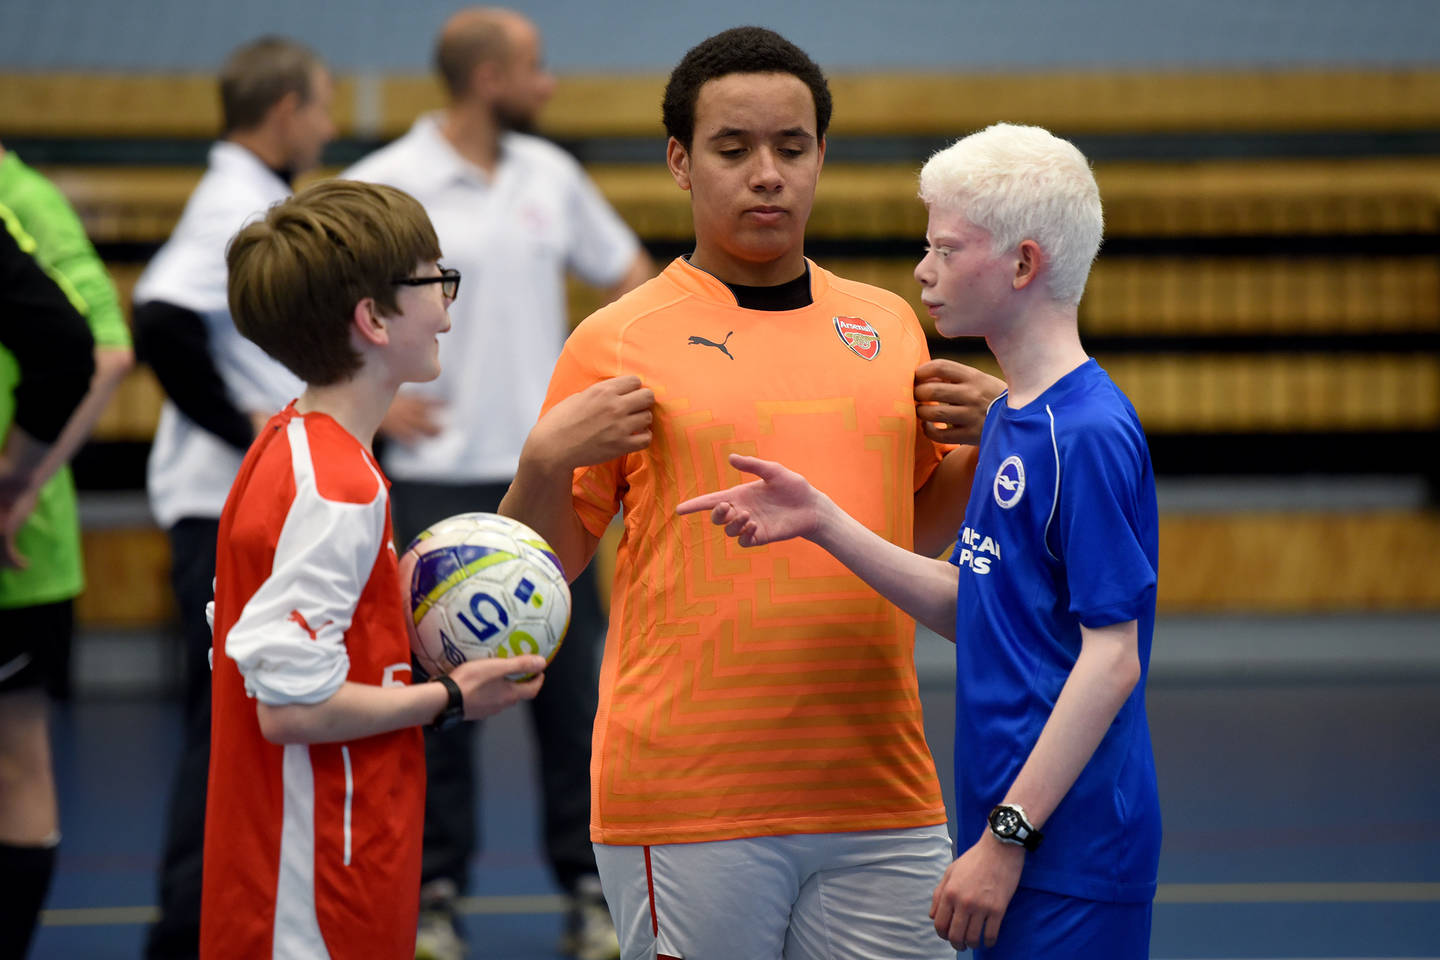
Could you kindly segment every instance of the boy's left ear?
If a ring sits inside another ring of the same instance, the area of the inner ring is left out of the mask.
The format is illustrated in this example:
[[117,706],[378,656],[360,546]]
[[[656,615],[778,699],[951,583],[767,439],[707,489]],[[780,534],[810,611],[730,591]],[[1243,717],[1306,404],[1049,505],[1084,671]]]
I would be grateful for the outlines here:
[[1024,289],[1035,279],[1044,260],[1043,252],[1035,241],[1026,239],[1019,244],[1015,264],[1015,271],[1012,281],[1012,287],[1016,290]]
[[375,299],[367,297],[357,302],[352,312],[352,329],[361,339],[362,343],[368,343],[378,346],[388,345],[388,327],[385,318],[379,312]]

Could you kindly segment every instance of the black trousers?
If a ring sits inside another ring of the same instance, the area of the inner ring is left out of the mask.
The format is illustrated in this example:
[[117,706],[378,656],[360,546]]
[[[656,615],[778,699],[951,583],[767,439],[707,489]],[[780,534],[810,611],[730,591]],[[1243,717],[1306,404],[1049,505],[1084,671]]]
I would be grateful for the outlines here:
[[184,663],[184,735],[182,753],[172,786],[159,888],[160,919],[149,929],[145,955],[151,960],[198,957],[205,812],[210,751],[211,675],[208,659],[212,638],[204,613],[206,604],[212,599],[219,520],[207,518],[183,518],[167,531],[172,553],[171,579],[178,606]]
[[[580,877],[597,873],[589,832],[591,739],[598,697],[599,661],[604,625],[591,568],[571,583],[572,607],[570,626],[562,648],[547,671],[542,691],[528,706],[539,749],[545,851],[558,885],[571,892]],[[427,781],[422,868],[422,883],[448,877],[464,892],[470,858],[481,850],[476,824],[481,794],[472,749],[479,724],[466,723],[444,731],[425,730]],[[398,548],[402,551],[416,534],[438,520],[463,512],[495,512],[509,483],[445,484],[394,481],[391,490],[392,519]]]

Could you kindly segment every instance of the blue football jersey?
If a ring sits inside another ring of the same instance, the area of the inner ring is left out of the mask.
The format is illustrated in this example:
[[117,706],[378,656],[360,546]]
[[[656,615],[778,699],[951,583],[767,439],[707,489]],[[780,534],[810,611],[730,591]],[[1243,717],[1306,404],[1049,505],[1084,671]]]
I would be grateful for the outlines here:
[[1144,697],[1153,630],[1158,556],[1158,521],[1149,448],[1133,406],[1093,358],[1069,373],[1021,409],[1010,409],[1003,395],[987,412],[967,514],[951,559],[959,568],[956,634],[957,675],[956,786],[960,848],[965,849],[984,832],[989,809],[1002,800],[1035,745],[1082,647],[1080,629],[1138,620],[1141,679],[1079,777],[1044,827],[1041,848],[1027,855],[1021,885],[1060,894],[1114,902],[1149,900],[1154,896],[1161,832],[1156,782]]

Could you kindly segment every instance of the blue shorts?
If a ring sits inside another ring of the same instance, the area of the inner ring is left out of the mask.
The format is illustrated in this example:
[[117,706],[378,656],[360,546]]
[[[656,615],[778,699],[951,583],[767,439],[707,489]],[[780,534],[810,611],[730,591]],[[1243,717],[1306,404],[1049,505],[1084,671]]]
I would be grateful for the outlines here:
[[1151,927],[1152,903],[1109,903],[1066,896],[1020,887],[1009,904],[994,947],[974,949],[975,960],[1148,960]]

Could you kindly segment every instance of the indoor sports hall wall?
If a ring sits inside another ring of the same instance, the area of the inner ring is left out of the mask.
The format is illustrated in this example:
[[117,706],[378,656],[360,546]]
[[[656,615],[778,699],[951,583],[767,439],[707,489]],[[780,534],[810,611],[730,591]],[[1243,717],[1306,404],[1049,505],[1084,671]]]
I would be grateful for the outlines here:
[[[1021,8],[1003,0],[735,0],[722,4],[677,0],[535,0],[519,5],[541,28],[551,60],[564,71],[667,71],[689,45],[718,30],[744,23],[762,24],[793,38],[829,70],[972,70],[1197,66],[1382,65],[1434,63],[1437,49],[1435,8],[1429,0],[1032,0]],[[461,4],[450,0],[253,0],[244,4],[196,0],[4,0],[0,62],[13,68],[51,70],[209,70],[241,37],[265,31],[285,32],[312,45],[343,71],[412,71],[428,58],[435,25]]]
[[[1163,503],[1161,609],[1167,616],[1375,611],[1427,616],[1440,612],[1440,456],[1440,21],[1431,2],[1235,2],[1135,4],[1060,0],[1031,4],[1021,19],[1009,3],[900,1],[883,5],[857,2],[731,5],[530,3],[561,85],[543,119],[544,131],[576,154],[659,260],[688,251],[688,202],[664,174],[657,106],[665,72],[691,42],[740,21],[764,22],[806,45],[832,76],[836,117],[806,251],[844,273],[917,298],[911,273],[925,230],[913,176],[924,157],[956,136],[998,120],[1039,123],[1075,140],[1094,161],[1107,211],[1107,239],[1081,310],[1085,343],[1134,399],[1149,433]],[[416,113],[441,103],[426,69],[432,35],[454,3],[305,2],[205,3],[6,0],[0,24],[0,140],[52,176],[77,206],[126,298],[144,263],[168,233],[198,175],[218,119],[211,70],[234,44],[265,31],[287,32],[316,46],[341,76],[336,112],[342,134],[326,155],[328,173],[405,130]],[[143,512],[143,462],[159,403],[158,387],[143,369],[127,382],[80,461],[91,588],[78,608],[90,628],[151,631],[170,617],[165,541]],[[982,345],[932,340],[932,351],[986,364]],[[572,312],[577,320],[597,301],[577,287]]]

